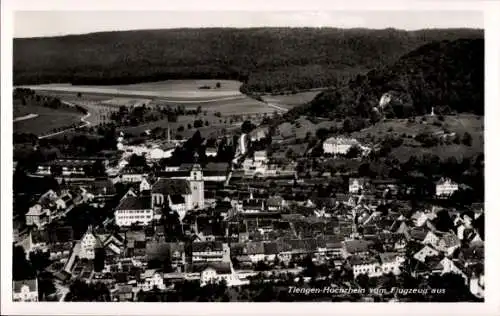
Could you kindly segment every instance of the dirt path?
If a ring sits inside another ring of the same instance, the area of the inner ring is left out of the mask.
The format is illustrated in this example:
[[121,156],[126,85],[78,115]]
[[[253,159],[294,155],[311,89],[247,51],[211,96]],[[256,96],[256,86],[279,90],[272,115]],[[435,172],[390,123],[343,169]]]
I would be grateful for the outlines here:
[[39,116],[40,115],[36,114],[31,113],[14,119],[13,118],[13,122],[17,122],[26,120],[35,118]]
[[[89,112],[87,112],[87,114],[83,116],[80,120],[83,124],[78,126],[79,127],[74,127],[70,128],[57,132],[41,136],[38,137],[38,139],[42,139],[47,138],[61,134],[69,131],[74,130],[91,125],[91,123],[86,119],[92,114]],[[63,103],[70,106],[75,106],[75,104],[70,103],[66,101],[62,101],[62,103]]]

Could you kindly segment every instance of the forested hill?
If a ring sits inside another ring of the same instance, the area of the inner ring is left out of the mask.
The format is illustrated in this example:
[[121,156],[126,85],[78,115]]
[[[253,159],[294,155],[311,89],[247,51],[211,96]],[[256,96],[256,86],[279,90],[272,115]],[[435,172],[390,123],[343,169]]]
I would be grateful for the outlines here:
[[392,29],[379,30],[320,28],[251,28],[247,29],[215,28],[199,29],[177,29],[109,32],[45,38],[14,39],[14,85],[62,82],[71,82],[75,84],[116,84],[184,78],[199,78],[238,79],[246,83],[242,88],[243,92],[288,90],[330,86],[341,80],[363,73],[373,68],[395,62],[399,57],[424,44],[435,41],[463,38],[484,38],[483,30],[469,29],[424,30],[411,32]]
[[386,93],[391,94],[391,101],[381,111],[387,116],[404,117],[429,113],[433,106],[436,114],[446,114],[452,112],[470,112],[482,115],[484,111],[484,39],[461,39],[453,41],[444,41],[427,44],[405,55],[392,65],[371,70],[365,75],[360,75],[342,86],[319,94],[311,103],[294,109],[288,113],[292,118],[301,115],[340,117],[351,116],[372,117],[378,111],[381,98]]

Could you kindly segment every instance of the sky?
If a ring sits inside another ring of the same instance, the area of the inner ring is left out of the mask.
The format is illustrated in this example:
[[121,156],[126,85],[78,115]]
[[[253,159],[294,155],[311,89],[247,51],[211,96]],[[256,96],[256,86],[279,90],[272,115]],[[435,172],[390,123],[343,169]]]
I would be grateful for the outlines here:
[[14,16],[14,37],[34,37],[89,33],[94,32],[124,30],[177,28],[190,27],[271,27],[275,26],[296,27],[307,27],[372,28],[376,29],[387,28],[394,28],[408,30],[427,28],[453,28],[457,27],[478,28],[483,28],[483,15],[481,11],[333,11],[261,11],[183,11],[179,12],[169,11],[15,11]]

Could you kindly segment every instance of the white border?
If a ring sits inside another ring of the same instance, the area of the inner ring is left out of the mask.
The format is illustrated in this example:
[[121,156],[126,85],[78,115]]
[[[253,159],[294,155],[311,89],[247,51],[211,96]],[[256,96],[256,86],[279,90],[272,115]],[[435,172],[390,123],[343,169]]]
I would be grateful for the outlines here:
[[[310,0],[306,1],[266,0],[207,0],[160,1],[109,0],[105,1],[33,0],[0,1],[2,6],[1,15],[2,26],[1,59],[2,104],[1,111],[1,198],[1,280],[1,314],[42,314],[61,315],[65,314],[172,315],[233,315],[237,313],[246,315],[261,314],[303,315],[316,314],[395,314],[418,315],[422,314],[435,315],[500,315],[499,269],[500,265],[498,253],[499,231],[495,224],[500,223],[499,214],[499,200],[495,199],[498,188],[496,181],[499,177],[500,152],[496,149],[498,145],[500,104],[500,37],[498,33],[500,29],[500,1],[453,1],[449,0],[437,1],[326,1]],[[12,11],[17,10],[191,10],[273,11],[353,10],[367,10],[483,10],[485,14],[486,62],[486,120],[485,124],[486,190],[486,266],[486,303],[431,303],[427,304],[415,303],[388,304],[380,303],[233,303],[222,304],[198,303],[29,303],[14,304],[11,302],[12,210],[12,110]]]

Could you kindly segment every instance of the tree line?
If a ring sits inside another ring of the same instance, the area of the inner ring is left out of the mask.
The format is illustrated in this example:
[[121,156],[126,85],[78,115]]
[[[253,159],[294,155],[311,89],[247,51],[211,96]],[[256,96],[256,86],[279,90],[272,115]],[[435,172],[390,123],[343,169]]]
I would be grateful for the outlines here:
[[175,79],[229,79],[243,81],[242,92],[269,92],[331,86],[383,64],[391,63],[404,54],[424,44],[445,39],[470,38],[483,38],[483,31],[468,29],[405,31],[390,29],[381,30],[318,28],[268,28],[234,29],[207,28],[202,29],[147,30],[141,31],[110,32],[47,38],[14,39],[14,84],[66,83],[79,84],[112,85]]

